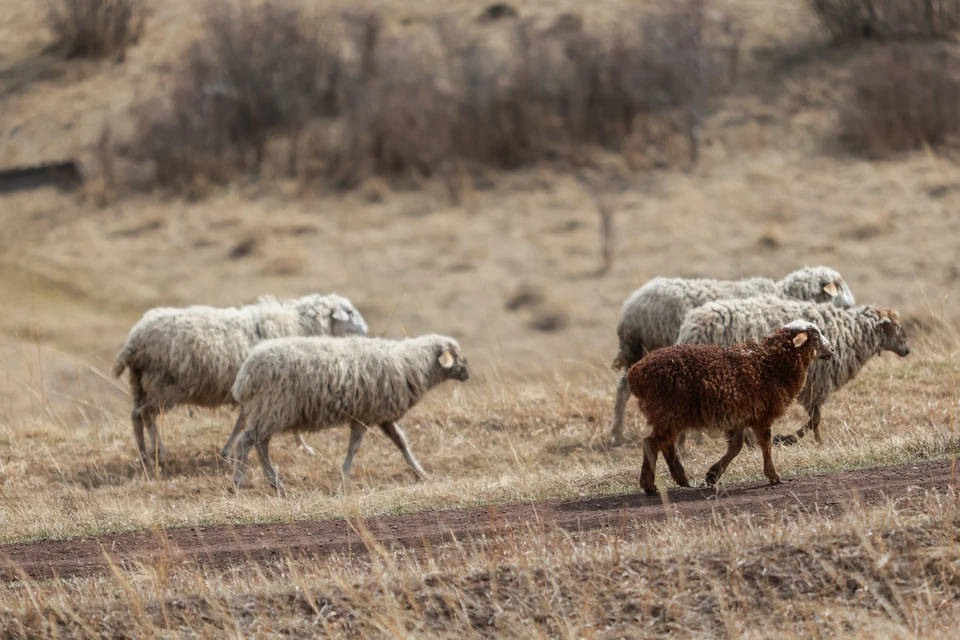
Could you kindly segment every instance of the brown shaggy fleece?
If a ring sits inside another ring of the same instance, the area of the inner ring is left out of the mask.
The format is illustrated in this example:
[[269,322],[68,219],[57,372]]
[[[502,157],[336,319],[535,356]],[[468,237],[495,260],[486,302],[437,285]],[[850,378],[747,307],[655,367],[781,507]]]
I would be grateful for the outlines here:
[[632,366],[627,373],[629,388],[651,428],[651,433],[644,441],[645,456],[641,472],[641,484],[646,494],[655,495],[655,468],[657,455],[662,452],[672,477],[679,486],[690,486],[676,450],[676,439],[687,429],[703,430],[718,429],[725,433],[728,441],[728,451],[706,474],[706,485],[713,486],[743,446],[745,428],[751,428],[764,457],[764,473],[772,484],[780,484],[780,478],[773,465],[771,428],[774,421],[782,416],[803,388],[809,366],[816,358],[829,359],[833,353],[832,347],[816,326],[798,319],[757,342],[752,340],[724,348],[713,345],[677,345],[656,350]]

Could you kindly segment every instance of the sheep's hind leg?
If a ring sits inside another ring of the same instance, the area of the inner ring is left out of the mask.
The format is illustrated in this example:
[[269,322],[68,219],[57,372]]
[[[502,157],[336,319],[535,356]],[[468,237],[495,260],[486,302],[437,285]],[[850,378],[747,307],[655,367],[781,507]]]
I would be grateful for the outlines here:
[[234,487],[237,489],[241,488],[244,483],[247,466],[247,460],[250,450],[254,444],[255,436],[254,432],[248,428],[239,438],[236,445],[234,460],[235,475],[234,478]]
[[641,469],[640,483],[642,488],[647,495],[656,495],[657,493],[655,478],[657,456],[661,446],[661,441],[648,435],[643,441],[644,460]]
[[220,452],[220,457],[229,460],[230,458],[231,450],[236,440],[242,431],[245,425],[245,419],[242,409],[237,418],[234,429]]
[[414,456],[398,423],[394,422],[385,422],[380,425],[381,429],[393,442],[400,450],[407,464],[414,472],[419,480],[426,480],[428,476]]
[[663,456],[672,477],[678,486],[683,487],[690,487],[684,468],[679,458],[677,449],[676,440],[666,443],[662,450]]
[[283,484],[276,469],[269,458],[269,446],[270,438],[256,441],[255,447],[261,462],[262,469],[270,484],[281,496],[285,495]]
[[145,406],[140,410],[140,415],[145,424],[150,443],[149,450],[158,465],[163,465],[165,458],[165,451],[161,436],[157,424],[157,411],[151,406]]
[[613,419],[609,444],[614,447],[622,445],[624,441],[623,435],[624,425],[625,410],[631,396],[626,375],[625,374],[620,377],[617,388]]
[[710,468],[706,474],[705,483],[708,486],[714,486],[726,469],[731,461],[740,453],[744,443],[744,431],[740,429],[731,433],[727,432],[728,449],[721,459]]
[[351,423],[351,429],[347,455],[342,467],[342,474],[344,478],[349,478],[351,471],[354,458],[362,442],[367,427],[361,423],[355,421]]
[[765,475],[772,485],[776,485],[781,484],[781,479],[774,466],[772,458],[772,448],[771,425],[764,425],[762,426],[753,428],[757,443],[761,449],[763,456],[763,470]]

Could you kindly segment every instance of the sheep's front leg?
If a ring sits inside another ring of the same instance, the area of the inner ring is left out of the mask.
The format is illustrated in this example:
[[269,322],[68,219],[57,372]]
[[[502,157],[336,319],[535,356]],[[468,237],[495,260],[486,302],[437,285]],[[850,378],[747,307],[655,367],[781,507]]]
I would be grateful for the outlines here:
[[393,442],[400,450],[407,464],[414,472],[420,481],[426,480],[428,476],[412,453],[406,441],[405,436],[398,423],[394,422],[386,422],[379,425],[383,431]]
[[771,425],[758,426],[753,428],[757,444],[761,449],[763,456],[763,470],[765,475],[772,485],[776,485],[781,484],[781,479],[774,466],[772,458],[772,448]]
[[618,383],[611,431],[611,436],[609,444],[614,447],[622,445],[624,441],[623,435],[625,410],[631,396],[626,375],[622,375]]
[[727,432],[728,449],[721,459],[710,468],[706,475],[705,482],[707,486],[714,486],[726,469],[731,461],[740,453],[744,443],[744,431],[740,429],[731,433]]
[[673,441],[666,443],[662,450],[665,461],[672,477],[678,486],[683,487],[690,487],[684,468],[678,456],[676,441],[680,436]]
[[657,495],[655,479],[657,457],[661,445],[661,441],[648,435],[643,441],[644,460],[641,469],[640,483],[642,488],[647,495]]
[[351,429],[347,455],[342,467],[342,474],[344,478],[349,478],[351,471],[354,458],[359,448],[366,430],[366,426],[354,420],[351,424]]

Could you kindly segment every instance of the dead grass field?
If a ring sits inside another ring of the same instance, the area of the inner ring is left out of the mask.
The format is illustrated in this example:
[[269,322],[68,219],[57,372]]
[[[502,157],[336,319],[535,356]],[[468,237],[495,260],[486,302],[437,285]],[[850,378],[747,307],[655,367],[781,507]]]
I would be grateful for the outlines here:
[[[206,523],[283,522],[635,491],[643,426],[629,406],[626,447],[605,449],[616,378],[606,367],[615,353],[619,307],[631,291],[652,276],[778,277],[806,264],[827,264],[841,271],[860,302],[894,306],[908,323],[914,353],[904,360],[885,353],[825,406],[823,447],[807,442],[774,453],[784,479],[813,472],[868,467],[951,456],[958,449],[960,400],[960,309],[954,299],[960,279],[960,170],[950,155],[922,151],[873,162],[851,154],[839,143],[839,109],[849,98],[848,73],[875,46],[829,48],[803,1],[715,0],[745,30],[737,85],[706,120],[700,162],[694,167],[630,172],[613,156],[586,172],[614,213],[613,269],[600,277],[600,220],[594,198],[574,175],[543,167],[490,176],[453,206],[440,182],[405,191],[374,179],[349,192],[302,195],[293,179],[243,180],[194,203],[160,194],[118,193],[99,204],[96,182],[80,197],[45,190],[5,196],[0,205],[0,543]],[[681,635],[719,637],[954,637],[957,610],[957,497],[951,493],[925,496],[901,505],[853,507],[845,516],[775,513],[760,517],[632,526],[623,531],[588,534],[517,532],[473,546],[436,549],[431,557],[387,554],[369,561],[301,563],[215,574],[175,566],[118,572],[108,577],[0,589],[0,633],[6,636],[266,636],[272,633],[438,637],[483,635],[588,637]],[[297,454],[291,437],[278,440],[274,456],[287,485],[287,499],[272,496],[257,469],[239,496],[227,495],[227,475],[215,456],[232,426],[232,412],[177,411],[162,422],[170,465],[158,479],[135,468],[126,382],[109,379],[110,364],[131,325],[145,309],[158,304],[240,305],[262,294],[297,295],[311,291],[335,291],[352,298],[379,336],[442,332],[457,336],[475,372],[468,384],[439,388],[406,419],[406,434],[432,479],[415,486],[399,454],[382,438],[368,437],[354,466],[359,490],[347,496],[338,490],[347,430],[307,437],[320,456]],[[130,106],[159,92],[201,24],[200,2],[153,3],[142,39],[121,62],[65,61],[47,52],[43,2],[8,0],[0,30],[0,168],[76,156],[95,168],[95,147],[107,119],[120,138],[133,128]],[[393,15],[415,17],[442,11],[478,13],[486,3],[375,3]],[[723,480],[729,484],[760,479],[760,456],[744,450]],[[709,438],[689,451],[686,469],[696,479],[721,453]],[[581,8],[576,2],[512,2],[519,10],[550,14]],[[586,18],[599,20],[621,4],[599,0]],[[778,431],[796,430],[802,416],[795,407]]]

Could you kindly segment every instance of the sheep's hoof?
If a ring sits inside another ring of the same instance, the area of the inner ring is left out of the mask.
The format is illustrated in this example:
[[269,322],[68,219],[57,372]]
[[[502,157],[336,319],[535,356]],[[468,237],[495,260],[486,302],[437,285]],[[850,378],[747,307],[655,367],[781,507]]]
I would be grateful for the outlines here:
[[771,486],[775,486],[783,484],[781,478],[778,476],[774,477],[776,478],[770,480],[770,482]]
[[646,495],[649,496],[653,496],[658,495],[658,492],[656,488],[644,488],[643,490]]
[[621,446],[625,443],[623,438],[610,438],[608,441],[608,446],[611,448],[616,448]]
[[678,483],[678,486],[682,488],[691,488],[691,484],[688,482],[684,482],[682,483]]

